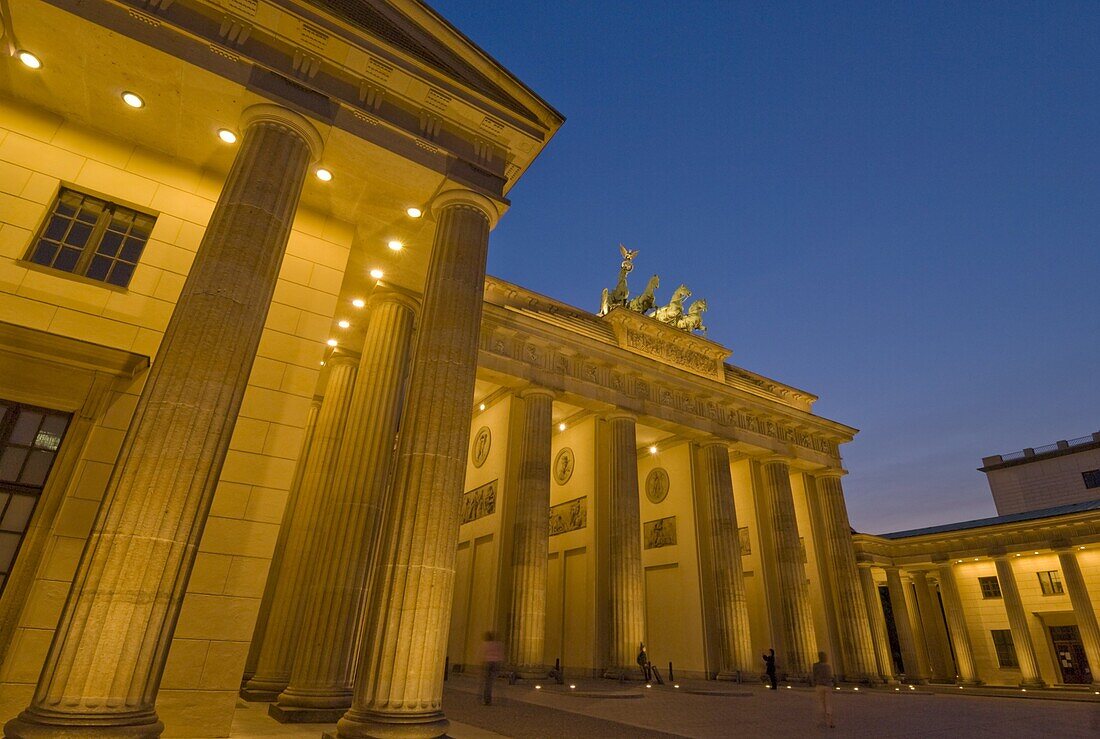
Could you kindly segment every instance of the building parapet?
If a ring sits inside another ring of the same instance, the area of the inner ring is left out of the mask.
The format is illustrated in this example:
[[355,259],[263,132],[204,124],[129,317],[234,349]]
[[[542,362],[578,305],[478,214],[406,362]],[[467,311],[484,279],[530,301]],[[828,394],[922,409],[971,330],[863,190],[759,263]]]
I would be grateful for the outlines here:
[[991,470],[1030,462],[1045,458],[1051,458],[1094,448],[1100,448],[1100,430],[1090,435],[1069,440],[1060,440],[1052,444],[1036,448],[1026,448],[1022,450],[1005,454],[983,457],[979,471],[986,472]]

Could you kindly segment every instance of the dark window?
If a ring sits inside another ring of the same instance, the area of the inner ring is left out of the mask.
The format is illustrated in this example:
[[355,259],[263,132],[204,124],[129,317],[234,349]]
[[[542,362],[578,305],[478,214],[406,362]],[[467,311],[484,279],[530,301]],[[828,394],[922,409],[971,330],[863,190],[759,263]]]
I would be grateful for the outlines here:
[[70,418],[67,414],[0,400],[0,594],[3,589],[28,526],[29,522],[57,453]]
[[1060,579],[1058,571],[1045,571],[1036,573],[1038,577],[1043,595],[1058,595],[1064,593],[1063,585]]
[[1002,668],[1018,668],[1019,666],[1010,629],[992,630],[991,632],[997,656],[999,666]]
[[1096,470],[1086,471],[1082,473],[1085,486],[1087,489],[1100,488],[1100,469]]
[[751,554],[751,542],[748,527],[739,527],[738,532],[739,538],[740,556],[744,557]]
[[983,599],[1001,598],[1002,596],[998,580],[996,576],[978,577]]
[[30,262],[121,287],[127,287],[155,222],[154,217],[111,202],[62,187],[47,221],[43,225],[26,258]]

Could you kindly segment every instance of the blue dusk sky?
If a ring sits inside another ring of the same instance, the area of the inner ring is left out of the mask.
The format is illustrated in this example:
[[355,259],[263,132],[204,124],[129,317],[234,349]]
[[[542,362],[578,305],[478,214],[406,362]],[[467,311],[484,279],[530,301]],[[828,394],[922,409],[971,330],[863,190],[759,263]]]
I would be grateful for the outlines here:
[[709,302],[709,337],[732,349],[731,362],[820,395],[814,411],[862,430],[844,449],[848,510],[855,529],[878,533],[995,514],[980,458],[1100,431],[1100,3],[914,2],[823,3],[524,0],[430,0],[436,9],[566,116],[567,122],[511,194],[512,208],[491,237],[489,272],[585,309],[597,310],[601,290],[617,280],[619,241],[639,251],[630,288],[640,292],[649,274],[660,273],[664,301],[680,281]]

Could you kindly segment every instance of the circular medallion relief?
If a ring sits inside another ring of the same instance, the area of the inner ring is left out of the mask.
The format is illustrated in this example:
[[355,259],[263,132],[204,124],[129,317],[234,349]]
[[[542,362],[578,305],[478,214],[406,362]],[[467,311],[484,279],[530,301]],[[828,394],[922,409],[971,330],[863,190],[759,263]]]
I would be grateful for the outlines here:
[[667,471],[662,468],[653,468],[646,477],[645,489],[646,495],[650,502],[656,504],[662,502],[667,496],[669,489],[669,477]]
[[487,459],[491,445],[491,434],[490,430],[487,426],[483,426],[475,434],[471,448],[471,458],[475,467],[481,467]]
[[553,473],[554,479],[559,485],[563,485],[570,479],[574,469],[575,463],[574,453],[571,448],[565,447],[560,450],[555,458],[553,466]]

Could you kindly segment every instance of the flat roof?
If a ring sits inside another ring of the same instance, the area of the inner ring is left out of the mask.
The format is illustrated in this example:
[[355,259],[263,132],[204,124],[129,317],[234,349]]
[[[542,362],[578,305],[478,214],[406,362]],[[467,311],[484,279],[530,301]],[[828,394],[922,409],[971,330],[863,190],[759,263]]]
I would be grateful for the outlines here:
[[1095,500],[1024,512],[993,517],[939,525],[923,528],[881,534],[877,536],[888,539],[900,539],[925,535],[965,530],[1018,522],[1048,518],[1069,514],[1100,510],[1100,499]]

